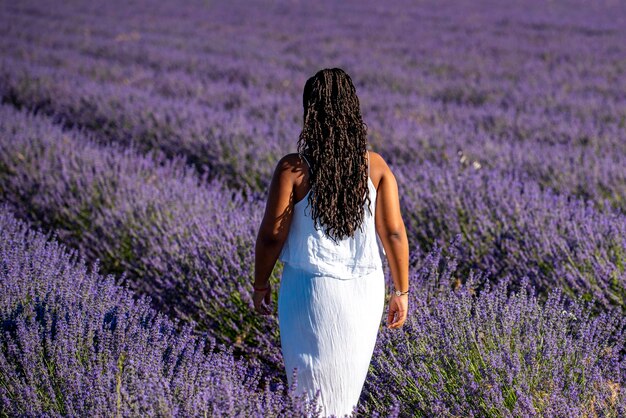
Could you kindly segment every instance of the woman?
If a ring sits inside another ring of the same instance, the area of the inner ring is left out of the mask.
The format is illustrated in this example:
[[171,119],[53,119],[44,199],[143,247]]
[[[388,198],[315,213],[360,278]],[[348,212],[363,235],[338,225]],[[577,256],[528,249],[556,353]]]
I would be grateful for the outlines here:
[[293,381],[292,370],[297,369],[297,390],[313,398],[319,390],[323,416],[350,414],[358,401],[368,370],[384,308],[385,286],[378,236],[388,260],[395,287],[390,299],[387,320],[388,328],[400,328],[406,320],[408,305],[408,242],[399,207],[397,182],[381,155],[367,151],[366,128],[362,120],[359,101],[350,77],[341,69],[323,69],[306,82],[303,95],[304,125],[298,141],[298,153],[285,155],[278,163],[271,182],[265,213],[259,231],[255,248],[255,277],[253,298],[256,312],[270,314],[271,289],[269,277],[279,256],[284,265],[278,300],[278,316],[282,351],[289,384]]

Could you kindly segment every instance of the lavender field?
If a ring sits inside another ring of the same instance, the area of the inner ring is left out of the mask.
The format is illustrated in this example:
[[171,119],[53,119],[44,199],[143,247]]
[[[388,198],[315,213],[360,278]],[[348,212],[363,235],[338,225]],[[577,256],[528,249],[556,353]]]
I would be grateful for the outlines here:
[[[252,303],[254,244],[274,166],[283,155],[295,151],[302,120],[301,95],[305,80],[323,67],[342,67],[356,83],[371,149],[383,155],[397,177],[410,245],[410,313],[402,330],[381,329],[355,417],[626,417],[626,3],[617,1],[552,0],[497,1],[303,1],[295,0],[86,2],[81,1],[0,2],[0,416],[106,416],[315,417],[317,405],[295,396],[283,368],[277,316],[257,316]],[[282,266],[279,262],[270,281],[279,289]]]

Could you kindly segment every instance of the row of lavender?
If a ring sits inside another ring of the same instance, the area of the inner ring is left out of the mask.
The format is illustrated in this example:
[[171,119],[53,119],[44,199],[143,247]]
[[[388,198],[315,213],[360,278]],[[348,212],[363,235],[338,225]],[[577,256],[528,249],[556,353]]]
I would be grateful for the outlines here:
[[[228,108],[217,109],[180,99],[156,97],[142,91],[119,85],[96,82],[60,70],[5,60],[0,87],[3,100],[17,106],[50,115],[62,125],[90,130],[102,141],[115,141],[125,144],[133,143],[144,150],[159,149],[169,156],[181,155],[200,171],[226,180],[229,185],[239,188],[247,186],[258,191],[267,188],[273,163],[287,150],[294,149],[301,121],[280,116],[279,108],[297,108],[296,99],[260,108],[250,107],[237,111]],[[564,120],[562,128],[570,132],[554,132],[560,125],[532,127],[535,132],[544,129],[545,142],[533,140],[528,121],[524,121],[526,132],[513,134],[522,138],[493,138],[521,129],[513,127],[521,117],[514,112],[482,107],[469,113],[465,106],[440,104],[429,99],[412,98],[401,105],[413,109],[423,109],[423,114],[408,116],[404,113],[381,111],[367,113],[371,142],[389,161],[398,163],[435,161],[441,164],[451,161],[509,172],[515,171],[564,194],[593,200],[599,208],[623,208],[626,191],[626,151],[611,139],[623,137],[625,133],[618,125],[603,125],[600,133],[594,125],[572,125]],[[576,137],[573,143],[565,142],[557,137]],[[449,120],[458,121],[450,127]]]
[[[369,45],[367,56],[357,47],[350,49],[357,55],[339,59],[356,77],[373,146],[394,162],[448,161],[460,159],[507,172],[517,171],[564,194],[593,199],[603,209],[609,203],[623,211],[626,186],[624,137],[626,128],[624,109],[623,41],[613,13],[599,13],[596,23],[570,13],[559,18],[556,9],[550,23],[536,24],[532,8],[517,16],[495,7],[490,13],[467,6],[433,15],[428,7],[402,4],[413,19],[385,26],[385,14],[372,3],[326,11],[265,5],[261,3],[229,8],[192,6],[173,8],[165,3],[155,11],[141,10],[129,25],[115,8],[104,10],[97,20],[88,18],[88,6],[69,5],[68,18],[37,14],[21,5],[7,8],[1,95],[5,101],[47,113],[67,125],[85,127],[102,139],[136,143],[143,149],[159,148],[168,155],[183,154],[187,161],[235,186],[248,185],[263,191],[271,174],[271,162],[293,147],[300,126],[299,97],[305,76],[340,52],[341,44],[316,42],[315,32],[307,35],[299,29],[310,24],[311,16],[351,20],[357,11],[361,23],[327,28],[327,39],[346,39]],[[199,19],[191,31],[188,19]],[[470,11],[474,21],[462,17]],[[458,49],[467,50],[461,60]]]
[[[214,340],[193,336],[191,326],[180,326],[150,308],[148,298],[135,298],[130,291],[115,284],[113,276],[101,276],[97,263],[89,270],[83,259],[14,218],[5,205],[0,208],[0,291],[0,416],[199,416],[294,417],[315,416],[315,402],[307,402],[282,385],[269,385],[257,364],[234,359],[231,350],[215,346]],[[507,280],[476,295],[475,286],[481,279],[472,275],[466,284],[451,291],[457,264],[454,256],[444,260],[437,249],[426,257],[424,265],[411,279],[411,312],[405,327],[399,331],[384,329],[376,343],[373,364],[357,411],[371,417],[420,416],[622,416],[626,411],[626,396],[620,388],[626,376],[626,363],[620,353],[626,348],[626,336],[621,333],[626,321],[620,314],[604,314],[591,318],[585,306],[566,302],[557,290],[541,305],[525,280],[519,292],[510,294]]]
[[604,313],[593,317],[585,304],[569,303],[559,290],[551,290],[546,301],[542,303],[527,278],[506,277],[493,287],[479,275],[470,274],[464,286],[458,286],[458,249],[455,240],[446,251],[451,255],[445,258],[437,247],[426,256],[420,268],[410,278],[409,316],[401,332],[395,332],[385,329],[379,335],[371,367],[362,397],[365,416],[388,406],[397,399],[401,401],[403,416],[525,417],[560,417],[623,416],[626,403],[623,388],[626,364],[623,356],[625,319],[620,312]]
[[192,326],[181,327],[150,307],[148,297],[137,298],[127,289],[115,284],[114,277],[100,275],[97,264],[89,266],[74,252],[28,228],[27,224],[15,219],[6,206],[0,206],[0,410],[0,416],[192,416],[233,417],[302,416],[315,410],[316,404],[293,394],[293,388],[268,385],[255,364],[233,359],[232,350],[216,345],[213,340],[192,336]]
[[279,352],[277,321],[262,320],[250,309],[253,266],[253,243],[262,212],[260,203],[244,199],[239,192],[226,189],[217,181],[205,181],[179,160],[169,160],[160,155],[141,155],[131,148],[98,146],[79,133],[64,131],[49,121],[3,106],[0,111],[0,130],[3,140],[0,144],[0,185],[4,200],[11,203],[22,216],[42,227],[53,229],[62,241],[79,249],[88,260],[98,259],[106,272],[127,275],[130,288],[152,298],[153,304],[174,317],[196,322],[198,330],[207,330],[221,342],[234,346],[239,355],[245,349],[247,356],[258,355],[278,370],[282,359]]
[[458,169],[453,166],[442,167],[425,162],[420,169],[405,165],[393,168],[403,192],[400,205],[406,217],[409,238],[414,247],[430,249],[435,244],[442,245],[457,234],[462,234],[463,246],[460,270],[466,275],[471,268],[486,271],[495,282],[509,274],[517,278],[528,276],[540,293],[547,294],[550,289],[559,288],[570,296],[596,301],[601,307],[618,306],[626,309],[626,214],[599,211],[590,203],[542,189],[536,182],[515,174],[503,174],[495,170]]

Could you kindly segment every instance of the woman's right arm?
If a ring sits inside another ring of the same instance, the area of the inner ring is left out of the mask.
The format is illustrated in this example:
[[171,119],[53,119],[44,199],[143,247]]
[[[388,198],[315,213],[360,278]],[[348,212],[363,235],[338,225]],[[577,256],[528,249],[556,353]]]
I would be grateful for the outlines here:
[[[386,253],[395,289],[404,292],[409,289],[408,276],[408,264],[409,254],[408,241],[405,226],[401,215],[398,188],[395,177],[382,157],[378,157],[382,175],[377,190],[375,222],[377,231]],[[394,292],[390,298],[387,322],[388,328],[400,328],[405,322],[408,311],[408,295],[396,296]]]

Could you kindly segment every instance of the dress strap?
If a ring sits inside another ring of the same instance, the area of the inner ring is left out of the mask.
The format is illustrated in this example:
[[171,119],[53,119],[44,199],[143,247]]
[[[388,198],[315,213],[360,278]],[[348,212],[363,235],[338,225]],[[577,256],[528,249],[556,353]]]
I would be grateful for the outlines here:
[[367,156],[367,165],[368,179],[370,176],[370,158],[369,151],[366,150]]
[[312,172],[312,169],[310,164],[306,157],[305,158],[304,154],[299,154],[301,158],[302,157],[303,158],[307,165],[310,171]]

